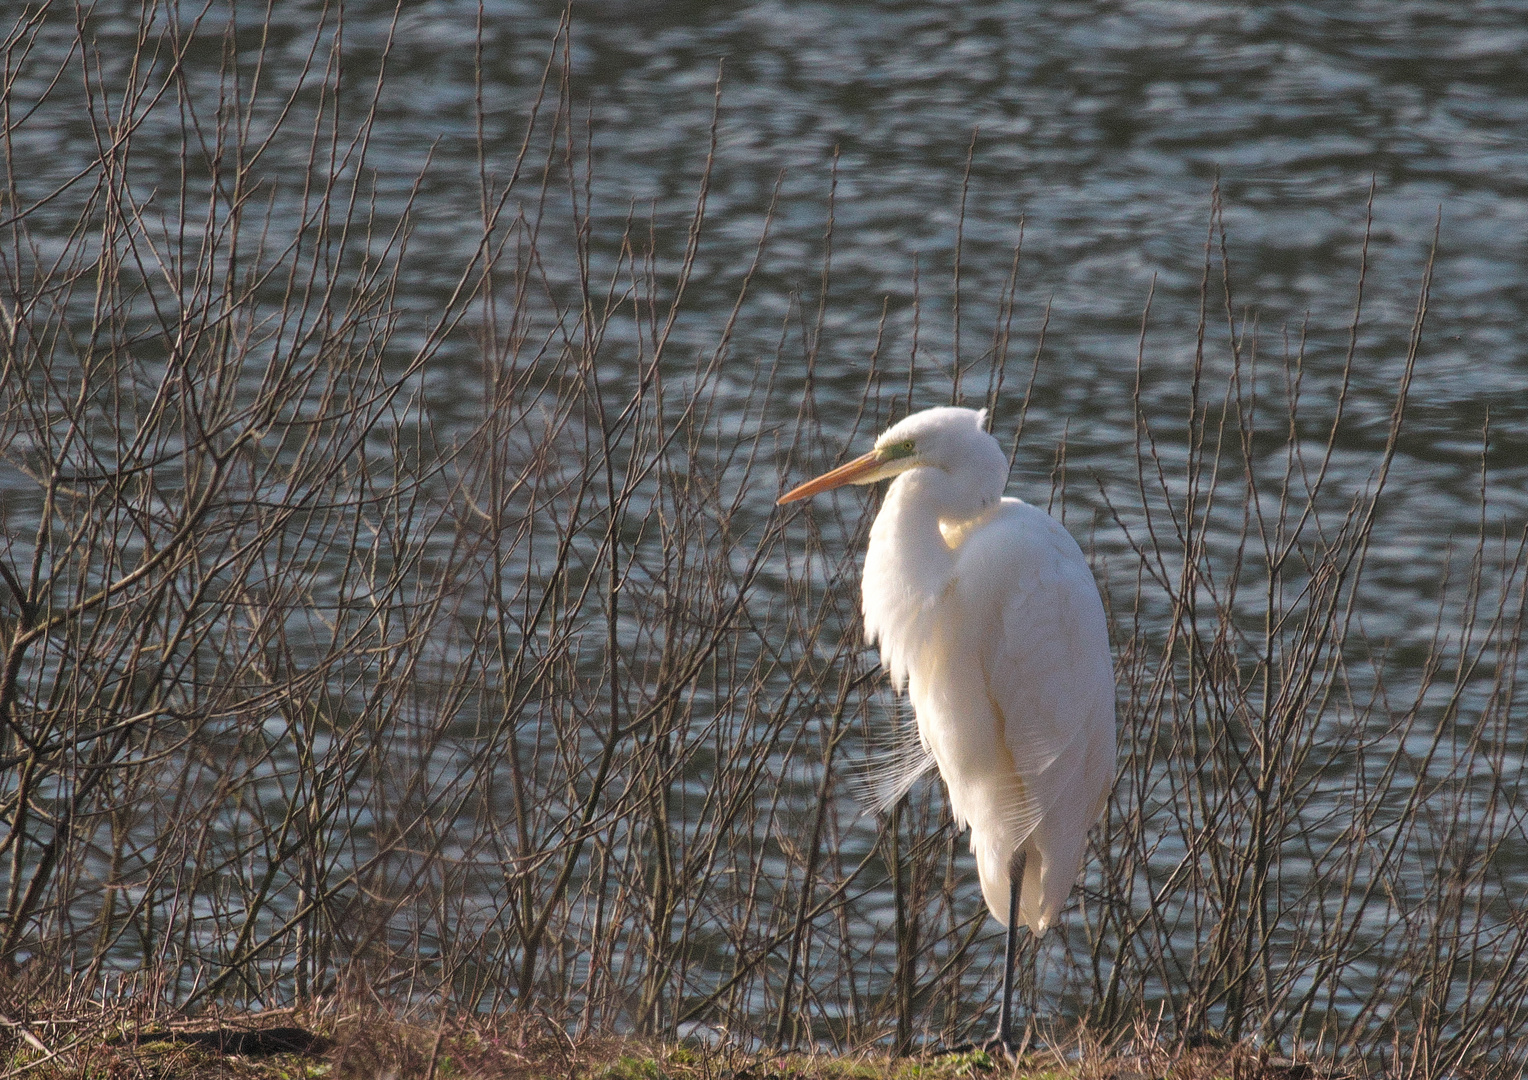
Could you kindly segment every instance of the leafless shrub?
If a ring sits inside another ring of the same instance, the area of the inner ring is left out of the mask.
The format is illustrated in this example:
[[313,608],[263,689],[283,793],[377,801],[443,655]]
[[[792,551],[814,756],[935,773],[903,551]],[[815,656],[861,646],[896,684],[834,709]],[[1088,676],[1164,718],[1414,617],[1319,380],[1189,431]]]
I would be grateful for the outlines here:
[[[1223,275],[1230,375],[1217,386],[1195,368],[1191,449],[1185,461],[1166,462],[1146,416],[1138,417],[1139,485],[1129,500],[1109,500],[1139,562],[1140,588],[1114,611],[1122,626],[1121,672],[1132,736],[1114,812],[1097,840],[1101,894],[1090,905],[1096,1019],[1110,1024],[1153,1004],[1182,1032],[1207,1031],[1362,1054],[1387,1045],[1409,1073],[1443,1075],[1521,1038],[1523,921],[1509,881],[1522,850],[1521,737],[1512,727],[1524,610],[1525,537],[1482,530],[1438,575],[1459,578],[1442,596],[1434,625],[1374,637],[1365,627],[1384,502],[1423,331],[1430,282],[1424,279],[1388,422],[1363,488],[1339,490],[1329,477],[1355,355],[1350,344],[1337,395],[1313,409],[1302,391],[1303,354],[1260,365],[1255,340],[1232,323],[1231,282]],[[1217,221],[1214,240],[1224,269],[1225,239]],[[1357,337],[1363,280],[1351,332]]]
[[[857,559],[870,512],[853,496],[786,519],[768,509],[786,467],[822,463],[908,406],[878,348],[855,415],[824,428],[816,395],[786,397],[775,380],[788,364],[815,365],[831,268],[768,364],[735,354],[732,327],[768,250],[768,221],[705,350],[675,345],[705,229],[709,160],[688,223],[633,217],[619,242],[590,238],[593,164],[570,105],[563,24],[518,159],[482,173],[471,237],[449,269],[415,251],[419,190],[385,190],[367,166],[387,89],[385,55],[356,91],[337,9],[325,9],[295,81],[281,84],[261,66],[268,44],[224,10],[152,5],[126,24],[48,4],[17,18],[5,36],[3,313],[0,743],[0,953],[11,989],[84,1000],[131,994],[174,1009],[376,998],[404,1008],[531,1012],[583,1030],[724,1031],[780,1044],[957,1041],[990,1002],[990,934],[938,791],[917,794],[881,823],[857,815],[847,781],[890,705],[857,629]],[[1481,531],[1451,565],[1434,627],[1373,635],[1362,617],[1382,543],[1383,503],[1424,327],[1427,285],[1367,486],[1337,491],[1331,468],[1350,383],[1310,401],[1300,348],[1268,361],[1235,306],[1219,222],[1206,249],[1205,312],[1186,416],[1137,416],[1138,482],[1063,493],[1112,515],[1095,537],[1115,619],[1126,755],[1080,904],[1030,996],[1039,1014],[1118,1040],[1227,1037],[1368,1059],[1426,1075],[1514,1060],[1524,1042],[1528,929],[1515,879],[1525,858],[1517,690],[1524,607],[1524,539]],[[988,403],[1022,418],[1032,375],[1009,359],[1011,295],[985,355]],[[73,110],[98,151],[79,175],[53,177],[33,136],[59,110]],[[477,372],[475,415],[445,415],[431,381]],[[445,306],[421,311],[405,288],[412,274],[451,275]],[[677,262],[662,257],[654,237],[676,227],[687,237]],[[1175,459],[1156,433],[1188,423],[1188,451]]]

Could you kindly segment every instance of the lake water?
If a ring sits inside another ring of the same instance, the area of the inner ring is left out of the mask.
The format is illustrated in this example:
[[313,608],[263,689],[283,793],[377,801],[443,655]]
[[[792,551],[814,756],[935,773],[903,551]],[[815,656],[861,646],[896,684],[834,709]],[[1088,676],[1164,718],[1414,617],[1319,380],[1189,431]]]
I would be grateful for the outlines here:
[[[818,302],[831,204],[831,275],[810,384],[829,445],[868,438],[852,429],[873,353],[892,386],[913,386],[916,406],[949,402],[959,363],[965,400],[979,400],[988,384],[985,362],[1021,238],[1012,327],[1014,368],[992,428],[1007,440],[1030,357],[1045,330],[1010,492],[1046,503],[1058,446],[1065,439],[1069,525],[1096,550],[1111,587],[1129,587],[1127,549],[1091,488],[1134,483],[1137,354],[1141,354],[1141,411],[1155,419],[1187,414],[1212,203],[1218,183],[1238,321],[1253,326],[1270,368],[1304,341],[1305,394],[1328,405],[1338,393],[1368,228],[1366,289],[1332,484],[1348,492],[1367,484],[1404,366],[1419,290],[1437,236],[1430,305],[1364,612],[1366,633],[1398,648],[1430,639],[1448,547],[1480,530],[1516,537],[1528,514],[1528,3],[1358,2],[1340,4],[1164,2],[722,3],[576,2],[568,48],[574,112],[589,122],[593,258],[609,260],[630,213],[656,220],[655,246],[669,260],[681,254],[714,123],[715,153],[693,284],[671,351],[687,357],[714,349],[775,198],[770,241],[738,318],[727,363],[738,378],[779,355],[778,388],[787,399],[809,386],[804,343],[781,343],[782,325]],[[344,54],[355,71],[338,79],[349,102],[361,102],[385,47],[389,75],[368,154],[386,219],[430,162],[414,203],[413,267],[395,299],[402,312],[438,311],[471,244],[480,170],[507,172],[517,155],[563,11],[558,4],[432,1],[346,4]],[[59,113],[21,145],[38,191],[84,167],[98,145],[81,115]],[[304,63],[321,6],[278,1],[267,28],[243,11],[241,41],[269,32],[272,79]],[[428,372],[430,403],[444,424],[477,408],[477,361],[468,342],[452,340]],[[136,18],[126,7],[93,16],[107,52],[129,40]],[[1158,437],[1169,462],[1187,455],[1187,435],[1165,423]],[[1226,316],[1212,290],[1209,338],[1223,341]],[[754,520],[763,520],[776,491],[748,495]],[[218,7],[198,48],[216,56]],[[1513,870],[1528,874],[1519,834]]]
[[[1346,349],[1369,191],[1374,186],[1368,291],[1354,380],[1360,410],[1378,409],[1394,387],[1425,260],[1441,218],[1433,293],[1398,486],[1425,544],[1475,516],[1482,424],[1491,417],[1491,500],[1505,521],[1522,522],[1528,450],[1528,350],[1522,335],[1528,231],[1528,8],[1518,4],[917,3],[905,4],[592,3],[577,5],[571,53],[577,102],[593,119],[596,218],[615,235],[632,202],[678,224],[692,211],[721,70],[717,147],[696,294],[729,311],[777,176],[784,178],[773,244],[741,321],[738,360],[775,351],[780,316],[798,296],[816,298],[833,156],[838,154],[832,285],[818,379],[854,394],[887,304],[886,357],[911,355],[914,287],[920,292],[920,404],[947,399],[955,332],[950,315],[957,235],[962,235],[962,355],[970,362],[987,347],[1014,248],[1024,230],[1014,340],[1031,344],[1050,306],[1033,421],[1034,445],[1021,454],[1018,476],[1045,477],[1055,439],[1068,427],[1073,463],[1109,474],[1129,462],[1128,402],[1142,313],[1155,281],[1147,382],[1165,401],[1182,388],[1193,341],[1212,185],[1220,178],[1237,300],[1257,319],[1271,357],[1308,317],[1308,368],[1319,376],[1335,369]],[[475,4],[424,3],[404,11],[389,114],[379,135],[407,177],[428,145],[446,158],[470,141]],[[518,148],[525,102],[541,75],[558,8],[489,3],[484,10],[488,135],[507,162]],[[352,12],[358,42],[383,29]],[[426,203],[427,218],[449,220],[451,207]],[[677,252],[683,233],[658,238]]]

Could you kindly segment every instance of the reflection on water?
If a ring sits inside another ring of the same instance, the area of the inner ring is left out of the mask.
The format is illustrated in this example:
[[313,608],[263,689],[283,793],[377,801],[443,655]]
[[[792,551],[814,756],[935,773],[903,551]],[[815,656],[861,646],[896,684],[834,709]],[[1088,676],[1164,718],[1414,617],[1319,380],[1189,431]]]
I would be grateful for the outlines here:
[[[1522,519],[1525,446],[1524,239],[1528,225],[1528,54],[1523,6],[1372,2],[1327,12],[1305,4],[916,3],[594,4],[579,7],[572,50],[574,89],[594,121],[596,240],[616,236],[632,202],[679,223],[690,211],[712,120],[714,80],[722,75],[716,154],[694,297],[728,310],[778,176],[784,184],[771,247],[740,325],[740,355],[769,355],[792,294],[816,292],[833,156],[837,153],[833,272],[818,384],[856,386],[888,297],[886,356],[906,362],[912,346],[916,281],[922,404],[944,398],[956,342],[951,310],[957,236],[961,237],[962,359],[973,360],[986,346],[1022,226],[1017,334],[1031,341],[1049,304],[1045,354],[1021,477],[1043,474],[1054,441],[1069,424],[1074,464],[1108,473],[1120,466],[1141,311],[1155,281],[1146,385],[1162,405],[1181,393],[1192,340],[1211,188],[1218,175],[1225,199],[1239,319],[1254,318],[1271,353],[1308,321],[1307,376],[1318,386],[1344,355],[1371,182],[1374,224],[1357,377],[1361,409],[1394,386],[1436,219],[1441,225],[1428,343],[1418,379],[1402,484],[1424,549],[1470,509],[1485,415],[1494,428],[1490,460],[1508,520]],[[383,136],[407,176],[427,144],[446,160],[469,143],[474,4],[431,3],[408,10],[393,107]],[[489,136],[508,162],[555,22],[555,6],[489,4],[485,17]],[[454,206],[423,209],[443,231]],[[677,251],[684,234],[676,228],[658,239]]]
[[[886,377],[883,400],[909,384],[917,406],[985,394],[995,327],[1011,327],[1013,356],[1024,357],[1044,335],[1011,490],[1044,503],[1064,437],[1068,522],[1127,591],[1135,569],[1098,491],[1130,486],[1137,474],[1136,409],[1153,418],[1187,415],[1205,273],[1219,274],[1221,236],[1210,231],[1211,192],[1219,183],[1233,296],[1227,311],[1214,289],[1204,316],[1218,341],[1230,321],[1272,371],[1303,350],[1301,393],[1327,411],[1345,395],[1331,485],[1350,493],[1367,485],[1406,359],[1420,285],[1437,235],[1428,321],[1361,615],[1367,636],[1423,664],[1449,543],[1478,527],[1484,486],[1488,532],[1516,534],[1528,511],[1528,31],[1528,5],[1369,1],[1326,12],[1307,4],[920,2],[914,3],[578,3],[569,48],[574,103],[591,121],[590,258],[597,270],[615,266],[630,217],[657,219],[652,241],[670,264],[682,255],[702,173],[710,180],[684,320],[676,324],[669,354],[689,359],[713,351],[766,226],[771,238],[737,318],[718,401],[743,400],[756,365],[783,356],[775,389],[788,402],[812,388],[828,446],[849,443],[872,358]],[[410,208],[412,271],[395,299],[404,313],[440,311],[478,240],[480,175],[507,177],[514,168],[562,13],[556,4],[437,0],[400,11],[385,3],[347,5],[343,68],[310,76],[305,93],[364,107],[386,50],[388,76],[368,154],[382,220]],[[217,59],[225,30],[243,48],[266,46],[272,84],[303,65],[312,45],[313,5],[278,2],[269,27],[210,13],[189,56]],[[99,153],[97,134],[84,114],[63,112],[19,131],[11,149],[37,193],[68,180]],[[479,407],[479,356],[468,336],[448,339],[423,383],[444,442]],[[1001,435],[1015,430],[1028,364],[1016,363],[993,424]],[[107,56],[136,32],[133,17],[98,11],[92,29]],[[145,141],[137,164],[173,180],[179,165],[168,126],[159,145]],[[612,387],[633,378],[634,353],[615,330],[602,353]],[[1159,423],[1156,450],[1173,468],[1189,455],[1188,434]],[[818,309],[829,260],[819,338],[781,327]],[[1235,543],[1236,514],[1216,521],[1210,549]],[[841,837],[846,858],[865,853],[872,838],[864,829]],[[193,93],[214,93],[217,76],[190,63]],[[1178,836],[1155,852],[1168,868],[1189,850]],[[755,522],[765,517],[773,490],[745,496]],[[758,413],[738,408],[739,440],[758,430]],[[70,38],[44,36],[38,49],[66,50]],[[1300,437],[1318,447],[1326,435],[1318,421]],[[1363,260],[1362,320],[1351,334]],[[574,262],[546,267],[568,285]],[[173,225],[173,207],[145,207]],[[1207,361],[1224,376],[1224,348]],[[874,896],[864,911],[890,919]],[[299,214],[276,196],[276,214]]]

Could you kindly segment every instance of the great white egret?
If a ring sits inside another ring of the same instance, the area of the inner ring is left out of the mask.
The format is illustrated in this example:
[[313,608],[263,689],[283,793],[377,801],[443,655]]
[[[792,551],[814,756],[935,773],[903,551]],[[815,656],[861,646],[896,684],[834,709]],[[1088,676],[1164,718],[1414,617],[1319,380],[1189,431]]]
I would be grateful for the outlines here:
[[908,693],[916,718],[919,752],[874,782],[882,806],[895,802],[932,760],[944,781],[957,826],[968,826],[987,909],[1007,930],[997,1044],[1013,1051],[1012,988],[1018,923],[1026,923],[1037,936],[1056,919],[1078,876],[1090,828],[1104,808],[1115,772],[1115,685],[1101,596],[1079,546],[1057,519],[1018,498],[1004,497],[1009,464],[996,439],[984,429],[985,411],[942,406],[912,414],[883,433],[871,451],[786,493],[777,502],[787,503],[842,486],[894,478],[871,529],[861,588],[865,628],[897,690]]

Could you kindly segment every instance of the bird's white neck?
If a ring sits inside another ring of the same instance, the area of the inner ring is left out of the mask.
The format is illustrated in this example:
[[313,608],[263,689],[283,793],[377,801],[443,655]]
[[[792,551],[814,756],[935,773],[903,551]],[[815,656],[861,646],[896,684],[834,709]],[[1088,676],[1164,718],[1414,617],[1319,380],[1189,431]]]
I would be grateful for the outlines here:
[[925,636],[919,632],[923,616],[943,593],[954,572],[956,552],[971,523],[991,511],[1000,499],[1003,476],[978,476],[966,481],[935,468],[919,467],[902,474],[893,481],[871,530],[863,577],[862,608],[868,640],[880,645],[882,660],[897,687],[904,686],[913,657],[909,650]]

